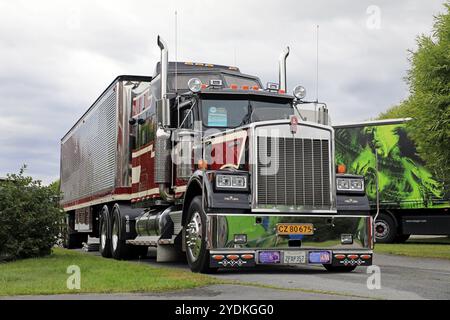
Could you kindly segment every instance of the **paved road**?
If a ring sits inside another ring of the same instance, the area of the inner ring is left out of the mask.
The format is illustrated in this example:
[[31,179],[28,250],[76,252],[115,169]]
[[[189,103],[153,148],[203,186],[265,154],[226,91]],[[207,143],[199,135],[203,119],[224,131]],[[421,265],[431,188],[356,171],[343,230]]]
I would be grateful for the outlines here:
[[[101,295],[97,294],[25,297],[35,299],[166,299],[236,299],[240,300],[251,299],[371,299],[450,299],[450,261],[446,260],[429,259],[425,261],[414,258],[375,254],[374,264],[380,267],[381,275],[381,288],[371,290],[367,289],[367,279],[373,274],[367,274],[367,268],[357,268],[354,272],[347,274],[334,274],[328,273],[321,267],[287,267],[283,268],[263,267],[247,270],[221,270],[214,276],[221,279],[234,280],[253,284],[244,286],[238,285],[216,285],[203,288],[158,294],[127,294]],[[151,253],[148,259],[136,261],[138,263],[189,270],[185,263],[157,263]],[[284,288],[290,290],[281,290],[276,288]],[[19,300],[24,297],[14,297]]]
[[[308,266],[300,267],[277,268],[269,267],[259,267],[255,269],[234,271],[230,270],[220,271],[214,276],[223,279],[236,280],[270,286],[291,289],[319,291],[336,294],[342,298],[353,296],[376,299],[450,299],[450,260],[432,259],[423,260],[416,258],[376,254],[374,258],[374,264],[380,268],[381,274],[381,288],[371,290],[367,289],[367,282],[372,273],[368,274],[366,268],[357,268],[354,272],[346,274],[327,273],[322,266],[312,267]],[[156,266],[164,265],[177,268],[189,269],[184,263],[168,263],[164,264],[156,263],[154,258],[141,261]],[[305,292],[288,292],[290,298],[301,298]],[[257,298],[252,293],[248,298]],[[239,294],[238,299],[247,298]],[[328,299],[330,295],[324,295],[323,299]]]

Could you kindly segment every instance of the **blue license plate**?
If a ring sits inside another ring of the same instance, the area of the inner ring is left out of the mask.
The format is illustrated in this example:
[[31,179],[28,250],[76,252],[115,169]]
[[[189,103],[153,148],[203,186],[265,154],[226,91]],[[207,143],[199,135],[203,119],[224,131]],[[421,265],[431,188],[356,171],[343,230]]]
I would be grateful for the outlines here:
[[281,256],[280,251],[260,251],[259,254],[259,263],[264,264],[275,264],[280,263],[281,259],[280,258]]
[[308,258],[309,263],[316,264],[326,264],[331,262],[331,253],[328,251],[313,251],[309,252],[309,260]]

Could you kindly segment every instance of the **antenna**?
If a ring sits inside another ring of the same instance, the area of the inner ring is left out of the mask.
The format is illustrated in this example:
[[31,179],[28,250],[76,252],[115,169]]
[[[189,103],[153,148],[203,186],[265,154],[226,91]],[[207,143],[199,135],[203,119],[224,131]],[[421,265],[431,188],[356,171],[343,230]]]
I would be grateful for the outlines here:
[[177,66],[178,58],[177,60],[178,50],[178,17],[177,10],[175,10],[175,22],[174,20],[175,26],[175,92],[177,92],[178,86],[177,88],[178,82],[178,77]]
[[317,25],[316,28],[316,104],[319,100],[319,25]]

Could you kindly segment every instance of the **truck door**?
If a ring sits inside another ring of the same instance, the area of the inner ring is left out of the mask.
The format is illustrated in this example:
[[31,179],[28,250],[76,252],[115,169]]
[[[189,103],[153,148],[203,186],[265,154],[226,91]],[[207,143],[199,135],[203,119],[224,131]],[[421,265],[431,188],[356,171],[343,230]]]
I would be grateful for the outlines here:
[[201,158],[201,145],[200,141],[201,135],[201,131],[196,129],[196,123],[198,123],[197,107],[191,103],[188,103],[183,105],[178,109],[179,113],[178,117],[179,121],[179,125],[175,132],[174,147],[174,163],[176,167],[176,176],[178,183],[181,183],[188,180],[191,176],[194,169],[195,159]]

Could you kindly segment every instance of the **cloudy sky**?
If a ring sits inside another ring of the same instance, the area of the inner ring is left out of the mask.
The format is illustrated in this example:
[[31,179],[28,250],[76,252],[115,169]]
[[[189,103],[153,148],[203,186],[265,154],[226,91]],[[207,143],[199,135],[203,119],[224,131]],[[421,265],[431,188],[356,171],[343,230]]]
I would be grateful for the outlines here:
[[119,74],[151,75],[159,56],[156,38],[159,33],[165,38],[171,49],[169,58],[174,59],[174,11],[178,11],[178,61],[194,61],[239,66],[242,72],[260,76],[264,83],[277,80],[277,60],[282,49],[288,44],[292,49],[288,61],[288,84],[290,89],[297,84],[303,84],[308,90],[308,98],[316,99],[316,25],[319,25],[319,99],[328,103],[333,122],[338,123],[369,119],[405,98],[409,92],[403,80],[408,67],[407,50],[415,48],[415,37],[421,33],[430,34],[434,15],[441,11],[443,0],[379,1],[321,1],[207,0],[172,1],[58,0],[21,1],[0,0],[0,176],[17,171],[25,162],[28,166],[28,174],[49,183],[59,176],[59,140],[111,81]]

